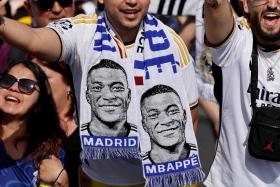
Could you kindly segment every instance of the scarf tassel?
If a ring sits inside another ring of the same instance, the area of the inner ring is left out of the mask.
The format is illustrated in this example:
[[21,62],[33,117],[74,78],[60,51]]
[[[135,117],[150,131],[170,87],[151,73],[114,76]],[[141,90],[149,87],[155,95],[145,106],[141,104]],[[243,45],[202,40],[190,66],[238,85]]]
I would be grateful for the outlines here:
[[146,183],[145,187],[156,187],[160,186],[165,187],[174,187],[185,186],[193,184],[198,184],[196,183],[202,182],[205,176],[204,172],[200,169],[202,168],[195,168],[195,169],[184,171],[186,172],[181,172],[162,175],[150,176],[146,177]]
[[141,157],[139,153],[139,149],[137,148],[128,148],[130,149],[124,148],[120,148],[116,149],[112,148],[96,147],[85,147],[81,155],[82,159],[109,159],[118,158],[137,159],[141,159]]

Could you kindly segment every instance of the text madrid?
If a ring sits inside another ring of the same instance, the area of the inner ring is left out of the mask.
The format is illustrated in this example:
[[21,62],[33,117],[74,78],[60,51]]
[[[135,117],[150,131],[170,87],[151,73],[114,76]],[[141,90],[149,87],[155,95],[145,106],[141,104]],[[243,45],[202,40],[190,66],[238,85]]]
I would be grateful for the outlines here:
[[91,136],[82,136],[82,142],[84,146],[99,147],[124,147],[122,148],[129,147],[138,147],[138,138],[136,137],[109,137]]

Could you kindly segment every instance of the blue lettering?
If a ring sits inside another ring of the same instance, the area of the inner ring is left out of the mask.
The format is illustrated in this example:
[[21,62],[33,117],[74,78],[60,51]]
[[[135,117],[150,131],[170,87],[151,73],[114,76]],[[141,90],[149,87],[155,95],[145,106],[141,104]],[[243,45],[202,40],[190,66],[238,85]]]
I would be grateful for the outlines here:
[[146,74],[145,75],[145,79],[150,79],[150,77],[148,67],[157,66],[159,74],[160,73],[162,73],[162,69],[161,65],[166,63],[170,63],[172,67],[173,72],[174,74],[177,73],[177,69],[176,65],[180,66],[179,65],[179,62],[176,62],[173,54],[169,54],[169,55],[157,57],[151,59],[147,59],[143,61],[141,61],[135,60],[134,64],[134,68],[137,69],[145,70]]
[[153,26],[157,26],[158,25],[158,21],[152,17],[151,18],[150,20],[149,16],[146,16],[145,23],[146,24]]
[[92,146],[93,144],[93,138],[89,137],[83,137],[83,145],[88,146]]
[[[170,47],[170,44],[166,35],[163,30],[155,31],[157,30],[150,30],[152,31],[147,31],[144,33],[145,39],[147,39],[149,43],[150,49],[153,51],[159,51],[167,49]],[[159,38],[163,39],[162,40],[162,43],[158,42],[160,40]],[[153,39],[157,39],[157,42],[153,41],[155,40]]]
[[109,137],[91,136],[82,136],[82,142],[83,146],[98,147],[110,147],[115,148],[113,147],[131,148],[137,148],[138,146],[138,138],[136,137]]
[[191,164],[192,166],[196,166],[199,165],[199,162],[197,157],[192,157],[191,160]]
[[188,158],[184,160],[180,160],[169,162],[154,164],[145,164],[144,167],[144,171],[146,176],[152,176],[161,174],[165,174],[177,172],[180,172],[193,169],[196,168],[201,168],[201,166],[197,155],[193,155],[193,156]]
[[145,165],[145,170],[146,174],[150,174],[157,173],[157,170],[156,165]]
[[98,24],[96,28],[96,34],[100,34],[101,36],[101,38],[97,39],[94,40],[94,50],[97,51],[107,51],[116,52],[116,47],[113,45],[111,43],[112,38],[110,34],[108,34],[106,30],[107,30],[105,26],[102,25],[103,22],[105,22],[105,19],[99,19],[98,22]]

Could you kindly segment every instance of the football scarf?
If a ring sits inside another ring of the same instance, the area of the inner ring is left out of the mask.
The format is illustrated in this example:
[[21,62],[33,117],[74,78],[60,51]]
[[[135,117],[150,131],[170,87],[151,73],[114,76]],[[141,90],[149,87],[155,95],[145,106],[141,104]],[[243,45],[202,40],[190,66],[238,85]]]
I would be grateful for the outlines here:
[[185,105],[188,104],[187,91],[183,77],[183,70],[191,61],[189,56],[181,54],[175,40],[179,40],[177,35],[171,29],[149,14],[145,17],[139,29],[133,48],[124,45],[120,38],[102,12],[98,15],[97,26],[91,47],[95,55],[95,59],[88,65],[82,78],[87,84],[81,86],[82,92],[85,92],[87,102],[91,104],[91,120],[81,125],[80,130],[83,151],[82,158],[91,159],[136,158],[142,159],[143,167],[143,174],[146,180],[146,186],[183,186],[203,181],[204,176],[201,167],[191,116],[190,107]]

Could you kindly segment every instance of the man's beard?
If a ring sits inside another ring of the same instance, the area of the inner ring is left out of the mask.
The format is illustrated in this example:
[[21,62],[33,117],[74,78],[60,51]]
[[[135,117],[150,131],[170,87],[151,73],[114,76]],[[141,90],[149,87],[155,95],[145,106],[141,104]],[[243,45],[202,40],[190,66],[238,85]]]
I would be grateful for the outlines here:
[[[280,40],[280,27],[278,31],[279,32],[273,33],[275,34],[270,34],[263,31],[261,27],[260,21],[259,21],[257,13],[253,13],[253,15],[250,19],[252,27],[253,33],[255,33],[255,35],[259,36],[262,40],[270,42],[274,42],[278,40]],[[268,12],[272,12],[274,11],[270,11]]]

